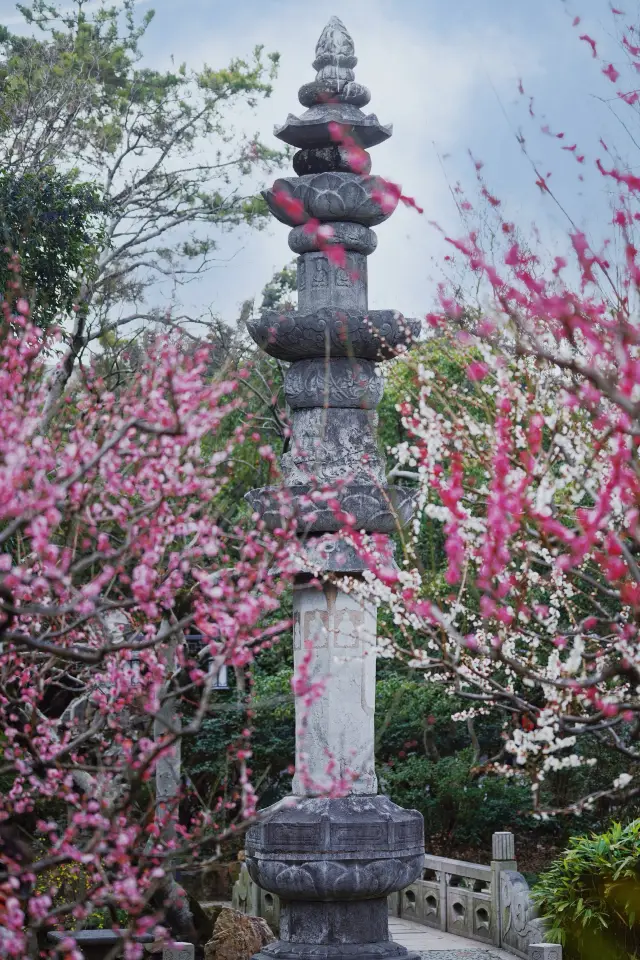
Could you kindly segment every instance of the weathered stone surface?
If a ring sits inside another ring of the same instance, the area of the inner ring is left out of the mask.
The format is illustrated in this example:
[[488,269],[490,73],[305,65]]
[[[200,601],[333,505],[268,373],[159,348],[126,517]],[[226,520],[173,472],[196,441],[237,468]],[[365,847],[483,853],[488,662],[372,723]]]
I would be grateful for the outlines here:
[[[311,644],[313,657],[307,667],[310,682],[323,683],[323,694],[307,706],[301,698],[296,701],[296,771],[292,788],[296,795],[311,796],[327,793],[336,777],[351,784],[352,794],[375,794],[377,790],[374,749],[376,606],[341,591],[328,582],[322,590],[312,586],[298,585],[294,587],[294,619],[293,636],[294,670],[300,670]],[[375,886],[381,879],[371,879]]]
[[[333,77],[324,77],[303,85],[300,89],[298,95],[299,102],[303,105],[309,107],[316,103],[324,103],[330,100],[338,100],[345,103],[349,103],[359,107],[365,106],[371,100],[371,94],[367,87],[352,80]],[[345,73],[352,73],[352,71],[345,71]]]
[[529,944],[528,960],[562,960],[562,946],[555,944]]
[[365,115],[351,102],[329,103],[311,106],[300,119],[292,114],[288,115],[285,124],[274,128],[274,135],[288,144],[302,149],[311,147],[324,146],[331,138],[331,123],[346,126],[361,146],[368,148],[385,141],[392,135],[393,129],[392,125],[382,125],[375,114]]
[[500,872],[501,940],[504,947],[519,956],[527,958],[529,944],[543,942],[547,925],[544,920],[538,917],[537,909],[531,897],[529,887],[525,878],[517,871],[505,870]]
[[[47,938],[49,942],[58,945],[63,941],[71,937],[75,940],[77,947],[82,953],[84,960],[102,960],[106,957],[116,955],[115,953],[120,945],[124,950],[124,941],[114,930],[84,930],[73,932],[49,932]],[[151,944],[155,938],[150,934],[135,937],[135,942],[142,944]]]
[[388,193],[385,182],[380,177],[344,172],[325,172],[298,177],[278,178],[271,189],[263,190],[263,195],[273,215],[281,222],[293,227],[300,223],[300,218],[281,202],[279,195],[284,194],[301,202],[307,216],[326,222],[339,221],[352,221],[370,227],[383,223],[394,212],[397,201],[381,206],[379,196]]
[[312,942],[290,942],[279,940],[260,951],[256,958],[260,960],[418,960],[419,955],[390,940],[373,942],[364,939],[361,943],[316,944]]
[[332,484],[337,480],[349,478],[351,483],[372,483],[384,485],[386,469],[376,441],[377,414],[373,411],[333,408],[315,408],[294,411],[290,451],[282,456],[283,477],[288,486],[302,485],[314,482],[321,484]]
[[370,311],[365,314],[348,314],[340,311],[322,309],[306,316],[295,313],[265,313],[260,318],[247,320],[247,328],[254,341],[267,353],[282,360],[291,361],[324,357],[352,357],[379,361],[391,358],[406,351],[417,337],[420,330],[420,320],[407,319],[396,311]]
[[337,16],[332,16],[324,27],[316,45],[313,66],[317,71],[329,66],[338,68],[345,67],[351,69],[357,64],[354,42],[342,21]]
[[263,947],[275,941],[275,937],[266,923],[262,918],[246,915],[236,910],[225,908],[221,912],[215,925],[212,939],[205,945],[205,960],[248,960]]
[[278,890],[278,896],[288,901],[301,900],[351,900],[358,901],[364,898],[384,897],[383,912],[386,917],[386,898],[389,894],[407,886],[422,869],[423,854],[413,857],[369,860],[337,861],[323,860],[290,864],[273,860],[251,861],[249,865],[252,878],[267,890]]
[[325,252],[306,253],[298,259],[297,279],[298,299],[298,309],[301,314],[308,314],[323,309],[338,309],[351,313],[366,313],[368,305],[367,298],[367,264],[365,255],[350,251],[344,254],[345,267],[332,263]]
[[298,97],[301,104],[308,106],[333,100],[358,106],[365,106],[370,101],[370,94],[367,88],[354,81],[353,69],[357,63],[353,41],[343,23],[336,17],[332,17],[321,34],[316,47],[316,58],[313,65],[317,72],[316,80],[301,87]]
[[268,487],[251,490],[245,495],[245,499],[264,521],[268,529],[273,530],[283,525],[283,519],[296,515],[298,532],[306,534],[337,532],[343,528],[345,522],[336,515],[336,509],[326,501],[339,503],[340,509],[354,517],[354,529],[387,534],[392,534],[409,522],[413,511],[415,490],[400,486],[377,487],[371,484],[348,484],[327,494],[316,491],[306,485],[287,488]]
[[[352,544],[343,538],[330,535],[324,535],[306,537],[301,555],[304,560],[303,570],[310,573],[316,573],[320,571],[327,571],[349,573],[359,573],[369,568],[367,561],[362,557]],[[389,539],[387,564],[394,566],[393,556],[394,546],[393,542]]]
[[360,224],[339,221],[335,221],[318,231],[308,231],[303,224],[295,227],[290,231],[288,238],[289,247],[294,252],[300,254],[321,250],[328,246],[335,245],[367,255],[371,254],[377,248],[377,237],[373,230]]
[[321,147],[298,151],[294,156],[292,162],[294,170],[298,176],[324,172],[355,172],[369,175],[371,168],[371,156],[365,151],[359,152],[357,157],[358,167],[354,169],[353,151],[337,144],[326,147]]
[[164,947],[162,951],[162,960],[195,960],[195,948],[192,944],[184,943],[177,943],[171,947]]
[[507,861],[511,862],[515,861],[515,839],[514,834],[508,831],[501,831],[499,832],[494,832],[492,836],[492,860],[499,861]]
[[329,360],[322,359],[304,360],[292,363],[286,372],[284,380],[285,397],[290,407],[294,410],[307,408],[332,407],[346,409],[350,408],[372,410],[380,403],[384,388],[384,379],[377,373],[375,364],[371,361],[352,358],[337,358]]
[[419,856],[423,858],[415,877],[421,873],[424,859],[424,831],[422,817],[417,811],[403,809],[384,796],[348,796],[338,798],[318,797],[300,797],[294,806],[277,807],[260,822],[251,826],[247,833],[247,860],[274,860],[293,863],[328,860],[336,862],[362,860],[365,854],[370,859],[392,859]]

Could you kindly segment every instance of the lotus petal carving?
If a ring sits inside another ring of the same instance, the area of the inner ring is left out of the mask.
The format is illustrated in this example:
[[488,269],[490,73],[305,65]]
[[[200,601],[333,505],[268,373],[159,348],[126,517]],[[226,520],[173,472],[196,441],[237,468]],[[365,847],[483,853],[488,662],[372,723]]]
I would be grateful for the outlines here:
[[[299,224],[301,219],[290,203],[283,203],[283,196],[300,201],[307,216],[324,222],[341,221],[351,221],[370,227],[380,224],[389,218],[397,206],[397,198],[387,197],[386,183],[379,177],[343,172],[323,172],[299,177],[278,178],[270,190],[263,191],[263,195],[274,217],[286,224],[293,227]],[[384,210],[381,206],[380,198],[383,194],[385,198]]]
[[308,316],[295,313],[265,313],[259,318],[247,321],[247,329],[254,340],[267,354],[286,361],[319,358],[351,357],[378,361],[389,359],[406,350],[417,337],[420,330],[420,320],[408,319],[396,311],[370,311],[366,314],[346,314],[342,312],[323,308]]

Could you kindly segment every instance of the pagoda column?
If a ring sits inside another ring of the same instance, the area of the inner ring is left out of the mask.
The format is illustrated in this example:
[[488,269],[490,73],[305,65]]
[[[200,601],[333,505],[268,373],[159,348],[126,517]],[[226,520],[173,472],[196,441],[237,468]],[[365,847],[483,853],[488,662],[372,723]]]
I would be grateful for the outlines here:
[[[412,491],[388,484],[376,437],[378,404],[384,388],[377,364],[408,348],[420,329],[419,321],[407,320],[395,310],[368,310],[367,258],[378,245],[372,228],[389,218],[394,206],[380,201],[388,192],[383,181],[371,175],[370,148],[390,137],[392,130],[361,110],[370,100],[369,90],[354,80],[356,61],[352,39],[339,19],[332,17],[316,46],[316,79],[300,88],[299,100],[307,109],[300,118],[290,115],[275,135],[298,149],[292,161],[296,176],[281,178],[264,195],[274,217],[291,227],[288,244],[297,255],[298,310],[286,313],[267,313],[248,323],[251,336],[268,354],[288,363],[284,388],[293,419],[290,447],[282,458],[283,481],[312,568],[333,574],[321,590],[301,573],[294,587],[294,662],[297,670],[307,658],[310,679],[322,682],[322,693],[310,703],[304,695],[296,698],[296,769],[292,787],[296,803],[273,811],[247,833],[247,869],[256,883],[281,898],[280,940],[262,949],[260,958],[379,958],[407,958],[407,950],[388,939],[387,896],[414,881],[422,872],[424,858],[423,817],[377,795],[374,752],[376,606],[341,588],[341,579],[360,576],[366,566],[352,545],[339,537],[346,513],[357,531],[390,534],[411,517]],[[283,488],[265,488],[250,492],[248,500],[271,529],[282,525]],[[342,784],[341,797],[330,796],[336,779]]]

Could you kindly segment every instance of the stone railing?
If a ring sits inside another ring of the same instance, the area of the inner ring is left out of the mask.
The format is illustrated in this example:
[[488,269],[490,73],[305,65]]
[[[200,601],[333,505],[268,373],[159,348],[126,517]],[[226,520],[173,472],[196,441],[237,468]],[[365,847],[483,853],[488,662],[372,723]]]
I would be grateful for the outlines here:
[[[463,937],[499,947],[521,958],[532,960],[561,960],[563,950],[557,945],[544,943],[545,921],[537,916],[526,879],[517,870],[513,833],[501,832],[493,835],[491,865],[483,865],[425,854],[423,877],[388,898],[390,915],[409,920]],[[233,890],[233,906],[240,911],[261,916],[277,931],[280,906],[277,897],[262,890],[250,879],[245,865]]]
[[501,947],[522,958],[528,957],[530,944],[539,944],[544,939],[545,923],[538,916],[530,896],[528,883],[517,870],[513,833],[493,834],[491,865],[485,865],[426,855],[423,877],[389,899],[389,911],[394,915],[464,937]]

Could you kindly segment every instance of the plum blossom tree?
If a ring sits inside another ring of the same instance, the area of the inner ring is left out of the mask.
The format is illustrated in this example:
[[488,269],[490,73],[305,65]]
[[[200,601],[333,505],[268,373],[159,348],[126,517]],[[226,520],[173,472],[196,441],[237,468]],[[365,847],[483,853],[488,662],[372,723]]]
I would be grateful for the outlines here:
[[[226,821],[247,822],[255,813],[256,796],[251,785],[249,729],[231,751],[232,762],[238,766],[237,793],[202,806],[186,829],[176,822],[176,809],[154,809],[153,776],[157,765],[181,739],[196,734],[214,701],[214,679],[220,664],[244,665],[288,628],[278,610],[292,554],[288,529],[272,535],[247,511],[247,524],[225,515],[223,492],[233,478],[234,452],[251,440],[269,462],[273,451],[261,442],[249,414],[239,423],[238,376],[209,378],[207,349],[183,352],[167,338],[152,344],[146,361],[119,391],[109,392],[91,369],[85,369],[47,430],[43,429],[47,393],[46,360],[54,336],[31,324],[27,302],[20,299],[12,310],[5,301],[0,326],[0,689],[2,854],[0,956],[37,956],[53,927],[81,929],[92,912],[106,908],[126,939],[145,932],[184,934],[184,913],[171,871],[191,863],[197,853],[203,862],[216,856],[223,802],[229,804]],[[205,643],[200,655],[190,655],[183,634],[196,628]],[[55,877],[62,868],[74,881],[77,895],[66,897]],[[180,726],[170,720],[186,698],[190,704],[189,719]],[[230,420],[235,424],[223,443],[206,445]],[[64,954],[76,958],[71,933]],[[127,956],[140,956],[141,947],[132,942]]]
[[[460,384],[443,382],[426,360],[412,367],[413,386],[399,407],[406,438],[395,448],[396,474],[415,480],[418,515],[405,537],[403,560],[397,572],[376,562],[374,549],[366,589],[391,608],[395,623],[387,641],[389,650],[470,702],[460,721],[496,709],[504,714],[504,748],[488,767],[512,775],[522,770],[532,781],[534,808],[546,816],[545,781],[556,771],[594,766],[601,751],[610,749],[620,757],[622,770],[613,781],[584,791],[561,808],[578,814],[602,801],[624,805],[640,796],[638,776],[640,757],[640,461],[640,328],[637,309],[640,271],[633,233],[639,215],[640,180],[603,141],[592,167],[615,188],[613,219],[600,249],[578,227],[570,226],[566,254],[551,259],[523,241],[476,166],[483,216],[489,206],[494,225],[490,254],[478,228],[459,239],[443,234],[455,257],[476,277],[482,300],[473,303],[443,284],[437,308],[427,316],[440,355],[456,358],[465,373]],[[603,60],[602,73],[615,87],[622,109],[638,110],[634,76],[640,68],[640,50],[634,26],[622,30],[622,45],[632,77],[629,92],[621,69]],[[444,577],[433,577],[420,562],[420,534],[426,517],[442,525],[444,540]],[[561,133],[555,137],[584,168],[586,151],[565,142]],[[542,195],[553,199],[548,178],[532,164]],[[474,205],[460,197],[472,222]],[[597,42],[583,34],[594,54],[598,58]]]

